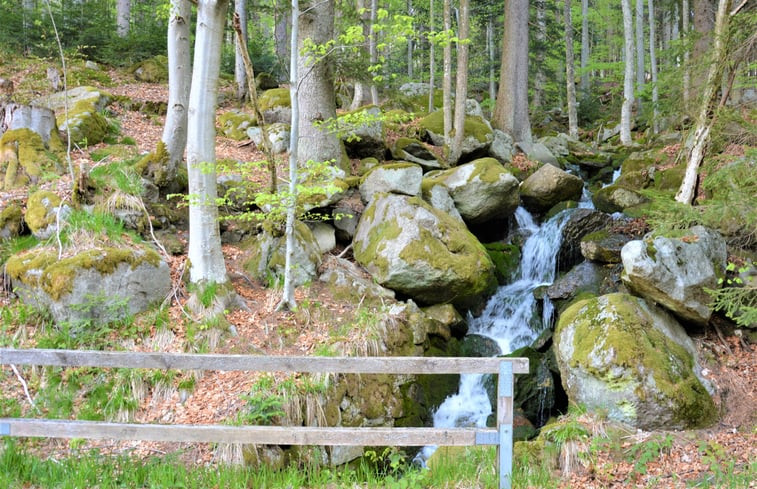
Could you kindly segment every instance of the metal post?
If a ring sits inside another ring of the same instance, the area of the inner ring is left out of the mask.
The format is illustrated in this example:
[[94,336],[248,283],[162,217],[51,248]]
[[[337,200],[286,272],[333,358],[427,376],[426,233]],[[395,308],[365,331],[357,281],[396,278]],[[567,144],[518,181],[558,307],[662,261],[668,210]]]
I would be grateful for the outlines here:
[[510,489],[512,482],[513,436],[513,384],[514,380],[512,363],[508,361],[504,361],[500,363],[498,387],[497,414],[497,426],[499,437],[499,442],[497,450],[497,456],[499,468],[499,489]]

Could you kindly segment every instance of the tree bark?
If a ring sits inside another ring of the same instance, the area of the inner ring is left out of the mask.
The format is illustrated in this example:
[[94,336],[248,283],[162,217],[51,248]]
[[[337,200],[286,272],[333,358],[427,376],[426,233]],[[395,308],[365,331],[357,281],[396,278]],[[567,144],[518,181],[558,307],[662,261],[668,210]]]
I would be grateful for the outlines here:
[[167,111],[162,137],[168,156],[165,169],[165,182],[173,182],[176,176],[178,167],[182,163],[187,143],[187,119],[191,82],[190,31],[191,13],[191,6],[189,0],[171,0],[171,6],[168,29],[167,44],[167,50],[169,73],[169,87]]
[[505,9],[504,31],[500,73],[500,82],[495,109],[492,120],[492,125],[511,135],[516,142],[529,142],[532,140],[528,109],[528,23],[529,17],[528,0],[505,0]]
[[566,55],[566,91],[569,120],[569,134],[571,138],[578,139],[578,130],[575,83],[574,64],[573,33],[571,5],[571,0],[564,0],[564,7],[565,33]]
[[[284,282],[281,301],[278,306],[279,310],[285,308],[291,310],[296,309],[295,290],[294,284],[293,267],[295,243],[294,226],[296,218],[296,208],[299,150],[299,121],[300,117],[299,102],[299,85],[298,80],[300,79],[298,57],[292,55],[290,65],[291,127],[289,153],[289,198],[285,231],[286,240],[285,261]],[[291,53],[297,52],[299,33],[299,0],[292,0]]]
[[[244,61],[239,47],[235,45],[235,71],[236,95],[237,99],[241,102],[245,100],[247,95],[247,81]],[[242,36],[242,42],[246,45],[248,41],[246,0],[234,0],[235,14],[239,17]]]
[[281,0],[276,0],[276,6],[275,15],[276,17],[274,30],[275,48],[279,69],[279,81],[288,80],[289,65],[291,60],[290,53],[290,36],[288,34],[289,18],[290,16],[288,10],[280,5]]
[[[690,53],[689,49],[685,49],[683,55],[682,95],[685,111],[688,107],[691,97],[690,57]],[[689,0],[682,0],[682,36],[686,39],[688,39],[690,28],[689,23],[690,13]]]
[[683,181],[675,197],[676,201],[685,204],[691,204],[695,195],[699,167],[703,158],[709,139],[710,132],[715,119],[715,115],[710,116],[717,96],[717,91],[720,87],[723,69],[726,42],[724,38],[728,28],[730,0],[719,0],[715,24],[713,53],[709,65],[700,108],[694,133],[688,155],[688,159]]
[[309,159],[317,162],[334,161],[340,166],[342,154],[341,142],[336,134],[325,129],[317,127],[317,123],[336,118],[336,107],[332,66],[328,59],[323,59],[312,53],[303,53],[304,41],[309,39],[317,45],[322,45],[333,38],[334,24],[334,0],[315,0],[308,10],[301,13],[299,21],[298,62],[298,88],[300,119],[299,124],[299,132],[301,140],[299,144],[299,163],[304,165]]
[[621,109],[620,140],[623,145],[630,145],[632,141],[631,131],[632,106],[634,95],[634,49],[633,26],[630,0],[621,0],[624,30],[624,63],[625,63],[623,100]]
[[[377,36],[378,34],[374,28],[377,20],[378,4],[377,0],[371,0],[370,18],[369,54],[371,66],[376,66],[378,63]],[[371,99],[371,103],[377,106],[379,102],[378,89],[375,83],[372,83],[370,87]]]
[[533,93],[531,104],[534,108],[542,107],[544,87],[546,81],[545,77],[544,66],[546,43],[546,9],[545,0],[536,0],[535,4],[536,14],[536,31],[535,35],[536,47],[535,59],[536,63],[534,78]]
[[454,124],[453,128],[455,133],[453,143],[450,149],[450,162],[454,164],[458,161],[461,155],[462,144],[464,137],[464,126],[466,114],[466,106],[468,82],[469,38],[469,0],[460,0],[459,6],[459,26],[457,52],[456,83],[456,89],[454,119]]
[[452,69],[452,49],[451,42],[448,38],[451,30],[451,0],[444,0],[443,9],[443,18],[445,34],[445,42],[443,52],[443,78],[442,82],[443,96],[443,128],[445,144],[449,147],[451,143],[450,136],[452,125],[451,89]]
[[653,113],[652,117],[653,123],[653,131],[655,135],[659,132],[659,111],[658,106],[659,98],[657,68],[656,45],[654,5],[654,0],[648,0],[649,30],[650,67],[652,87],[652,99]]
[[645,66],[644,43],[644,0],[636,0],[636,50],[636,92],[640,94],[637,97],[637,113],[640,114],[642,109],[642,99],[641,95],[645,82]]
[[[430,113],[434,111],[435,72],[436,68],[435,61],[435,43],[433,39],[429,38],[429,83],[428,106],[428,112]],[[434,20],[435,15],[434,8],[434,0],[429,0],[429,29],[432,34],[434,31]]]
[[118,37],[124,38],[129,34],[130,26],[130,22],[131,0],[117,0],[116,7],[117,12],[116,21],[116,33]]
[[588,0],[582,0],[582,20],[581,43],[581,90],[584,96],[589,93],[589,86],[590,80],[588,67],[590,51],[589,38],[589,28],[588,17],[589,11]]
[[[408,78],[412,80],[413,76],[413,49],[414,47],[412,38],[408,38],[407,43],[407,72]],[[407,15],[413,18],[413,11],[412,0],[407,0]]]
[[217,85],[220,68],[221,50],[228,0],[199,0],[197,8],[197,24],[191,89],[189,101],[187,159],[190,202],[189,209],[189,243],[188,258],[190,265],[190,280],[193,284],[204,285],[211,283],[226,284],[228,279],[221,247],[218,219],[215,161],[215,116],[217,97]]
[[496,90],[495,65],[495,54],[494,31],[494,19],[492,14],[487,21],[487,28],[486,32],[487,36],[487,47],[489,70],[488,80],[489,92],[489,98],[492,104],[496,101]]
[[[354,110],[366,104],[372,103],[371,89],[370,84],[358,79],[355,83],[354,94],[350,109],[350,110]],[[371,35],[370,23],[370,12],[366,9],[365,0],[357,0],[356,4],[357,10],[360,14],[360,23],[361,21],[363,35],[366,40],[369,40]]]

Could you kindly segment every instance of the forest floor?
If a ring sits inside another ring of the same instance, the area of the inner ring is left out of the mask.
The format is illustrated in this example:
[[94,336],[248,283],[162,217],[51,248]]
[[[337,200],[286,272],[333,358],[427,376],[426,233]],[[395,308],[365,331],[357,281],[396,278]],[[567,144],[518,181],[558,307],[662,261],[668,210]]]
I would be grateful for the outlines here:
[[[737,335],[721,337],[714,329],[695,338],[709,378],[717,390],[716,401],[721,411],[720,422],[705,430],[674,432],[634,432],[612,445],[586,441],[583,450],[588,456],[557,474],[564,488],[688,487],[703,481],[719,470],[747,471],[757,458],[757,347],[746,343]],[[297,288],[296,297],[302,307],[296,312],[277,311],[280,292],[246,277],[241,265],[245,251],[236,245],[224,245],[223,250],[235,288],[250,310],[230,312],[228,319],[237,332],[210,339],[211,351],[218,353],[259,353],[269,355],[309,355],[324,343],[332,343],[337,330],[347,342],[360,332],[349,328],[355,321],[361,305],[337,300],[325,285],[317,281],[308,287]],[[143,398],[133,420],[141,423],[214,424],[234,416],[246,403],[241,396],[248,393],[259,376],[241,372],[205,372],[196,382],[189,398],[183,399],[176,389]],[[180,451],[187,465],[229,462],[207,445],[130,442],[93,442],[49,440],[29,442],[28,448],[41,456],[59,458],[81,450],[96,448],[103,453],[124,453],[145,457]],[[144,336],[123,345],[136,351],[187,351],[189,343],[188,322],[183,306],[187,295],[182,285],[177,285],[176,298],[170,307],[169,329],[158,331],[146,324]],[[162,118],[123,109],[116,103],[113,108],[121,128],[121,135],[133,137],[141,154],[153,150],[162,133]],[[162,85],[131,82],[123,73],[113,71],[114,86],[105,87],[108,92],[138,100],[167,101],[167,88]],[[261,160],[263,155],[252,146],[218,136],[216,148],[217,157],[246,161]],[[8,367],[2,367],[1,390],[29,409],[29,400],[18,377]],[[22,346],[33,347],[43,328],[33,324],[14,324],[3,333],[21,339]],[[72,158],[76,165],[93,166],[91,154],[103,144],[73,151]],[[169,259],[176,285],[185,267],[185,255]],[[64,177],[45,186],[62,193],[68,191],[70,182]],[[25,191],[0,193],[0,208],[3,200],[20,197]],[[14,299],[6,295],[0,299],[2,308],[10,307]],[[179,230],[179,238],[186,244],[186,233]],[[220,111],[233,108],[226,102]],[[282,156],[280,162],[283,172],[286,159]],[[330,260],[326,257],[323,267],[329,267]],[[120,342],[114,331],[113,342]],[[756,481],[747,487],[757,487]],[[231,93],[229,86],[223,92]]]

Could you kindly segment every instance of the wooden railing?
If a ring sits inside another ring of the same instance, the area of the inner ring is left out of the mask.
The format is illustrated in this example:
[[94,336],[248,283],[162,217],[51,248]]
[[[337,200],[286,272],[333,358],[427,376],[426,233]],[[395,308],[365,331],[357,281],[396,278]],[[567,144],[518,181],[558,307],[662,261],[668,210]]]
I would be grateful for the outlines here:
[[0,418],[0,436],[163,441],[168,442],[192,442],[290,445],[413,446],[433,445],[450,446],[496,445],[500,488],[511,488],[513,433],[513,375],[528,373],[528,358],[397,357],[320,357],[150,353],[28,349],[0,349],[0,365],[32,365],[70,367],[145,368],[164,369],[369,374],[499,374],[495,428],[387,428],[306,427],[142,424],[22,418]]

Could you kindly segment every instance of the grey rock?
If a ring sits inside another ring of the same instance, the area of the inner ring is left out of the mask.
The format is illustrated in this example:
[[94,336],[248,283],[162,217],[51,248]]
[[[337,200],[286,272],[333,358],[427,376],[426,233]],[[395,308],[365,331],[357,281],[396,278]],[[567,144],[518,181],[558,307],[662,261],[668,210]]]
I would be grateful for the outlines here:
[[558,259],[558,266],[560,270],[568,270],[583,259],[581,254],[580,243],[584,236],[588,234],[608,227],[612,223],[612,218],[607,214],[595,210],[582,208],[572,211],[567,223],[563,228],[562,233],[562,241]]
[[320,250],[321,254],[329,253],[331,251],[336,247],[336,240],[335,229],[331,224],[320,221],[306,223],[307,224],[314,236]]
[[544,164],[521,184],[520,189],[521,198],[526,208],[536,212],[544,212],[560,202],[568,200],[580,200],[583,188],[583,181],[578,177],[549,164]]
[[[249,258],[244,265],[245,270],[252,276],[260,281],[279,280],[284,280],[286,241],[283,236],[274,236],[267,232],[262,232],[250,243]],[[313,280],[317,275],[317,270],[322,260],[319,245],[310,229],[303,222],[295,221],[295,245],[292,259],[293,283],[297,286],[303,285]]]
[[622,248],[621,255],[624,268],[623,281],[634,292],[666,308],[685,321],[698,325],[706,325],[712,313],[711,298],[705,289],[715,289],[719,287],[718,278],[724,276],[727,257],[726,242],[718,232],[699,226],[695,226],[689,230],[689,239],[658,237],[631,241]]
[[413,196],[420,194],[423,171],[419,165],[407,163],[381,165],[370,170],[363,179],[359,187],[361,196],[364,202],[370,202],[375,194],[381,192],[388,192]]
[[493,157],[502,163],[511,162],[514,151],[512,137],[508,134],[498,129],[493,129],[493,140],[489,149],[489,155]]
[[411,83],[406,83],[400,86],[399,90],[402,95],[411,97],[421,95],[428,94],[430,88],[428,83],[409,82]]

